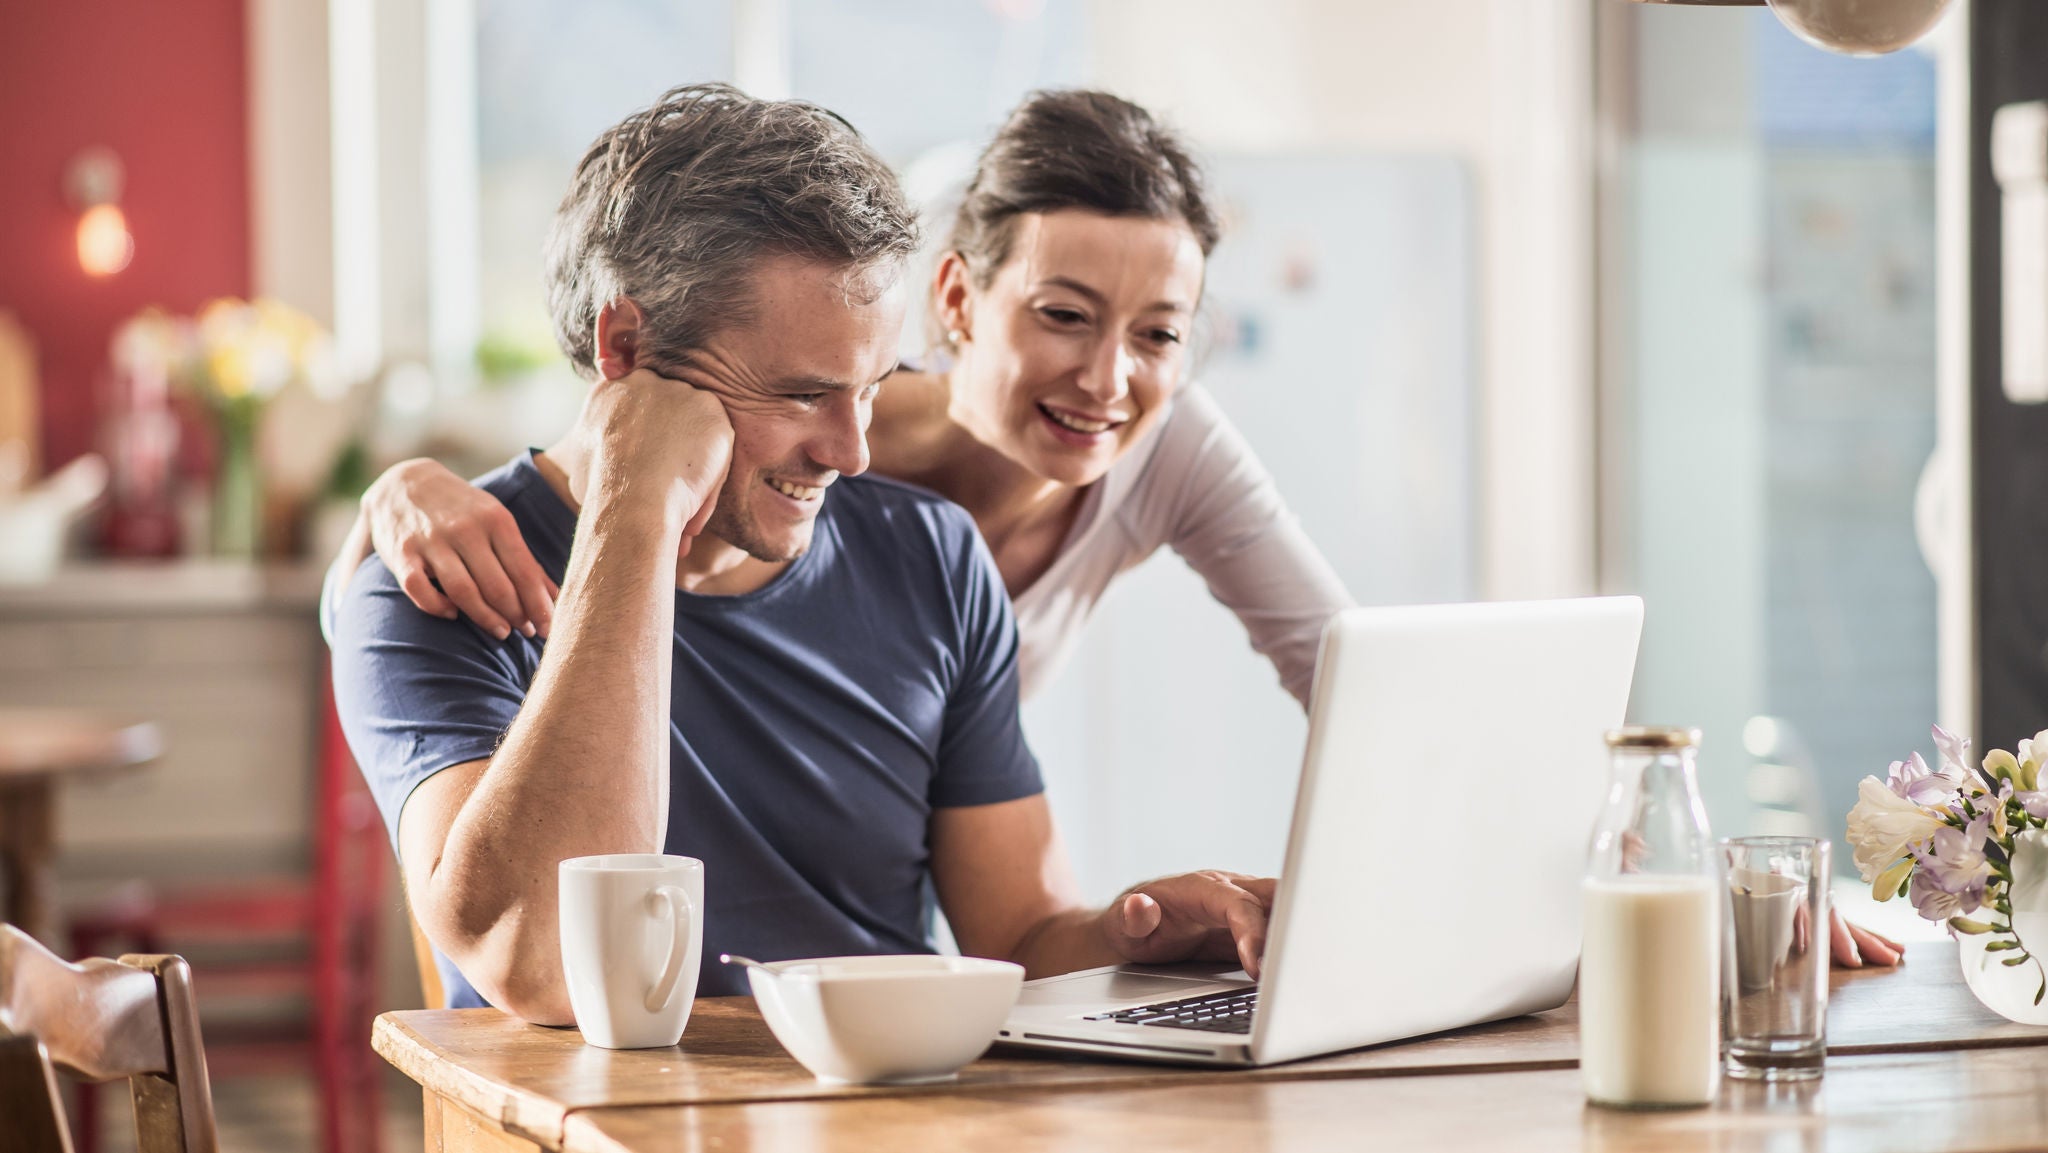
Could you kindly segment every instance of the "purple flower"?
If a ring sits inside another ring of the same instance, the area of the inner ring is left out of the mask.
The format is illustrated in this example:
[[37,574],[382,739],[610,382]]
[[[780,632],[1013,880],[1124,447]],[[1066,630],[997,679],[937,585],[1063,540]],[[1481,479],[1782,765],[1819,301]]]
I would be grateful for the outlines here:
[[1930,920],[1944,921],[1955,916],[1968,914],[1980,908],[1992,870],[1984,850],[1990,819],[1989,812],[1979,814],[1966,828],[1944,827],[1933,834],[1924,850],[1916,846],[1911,851],[1917,863],[1908,895],[1921,916]]
[[1918,805],[1937,806],[1951,798],[1964,783],[1968,772],[1962,766],[1948,762],[1945,749],[1943,768],[1940,772],[1932,771],[1918,752],[1912,753],[1907,760],[1891,763],[1887,784],[1896,795]]
[[1966,901],[1962,895],[1950,893],[1940,888],[1927,872],[1921,869],[1916,869],[1909,887],[1909,897],[1917,912],[1925,919],[1936,922],[1945,922],[1952,918],[1965,915],[1977,909],[1981,902],[1981,893],[1976,899]]
[[1967,776],[1969,739],[1956,736],[1938,725],[1933,725],[1932,733],[1940,754],[1944,772],[1954,771],[1961,776]]
[[2048,820],[2048,791],[2032,790],[2023,790],[2014,794],[2012,799],[2030,816],[2042,820]]

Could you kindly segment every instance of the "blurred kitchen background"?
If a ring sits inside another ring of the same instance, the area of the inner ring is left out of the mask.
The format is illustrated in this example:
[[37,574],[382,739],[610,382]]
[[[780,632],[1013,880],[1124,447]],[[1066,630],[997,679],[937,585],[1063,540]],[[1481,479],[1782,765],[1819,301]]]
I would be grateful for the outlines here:
[[[1996,299],[1996,201],[1984,155],[1988,105],[1970,105],[1974,37],[1981,85],[2040,86],[2040,68],[1986,75],[1996,21],[2048,35],[2022,4],[1964,0],[1926,42],[1890,57],[1850,61],[1799,42],[1761,8],[1678,8],[1599,0],[472,0],[78,0],[9,6],[0,28],[0,710],[80,706],[120,720],[143,745],[54,782],[55,815],[40,832],[0,829],[54,863],[44,930],[60,951],[114,954],[145,943],[192,957],[230,1147],[412,1148],[419,1102],[363,1056],[371,1014],[419,1003],[411,943],[383,835],[327,722],[318,582],[365,484],[389,462],[424,453],[477,473],[567,427],[583,391],[552,343],[540,289],[540,242],[574,163],[593,134],[678,83],[716,79],[837,109],[896,163],[939,234],[981,142],[1011,104],[1039,86],[1104,86],[1161,112],[1201,147],[1229,212],[1211,268],[1200,373],[1359,599],[1374,603],[1641,592],[1649,603],[1635,719],[1702,725],[1701,781],[1717,833],[1841,831],[1858,779],[1929,743],[1932,720],[2004,745],[2042,726],[2039,637],[2008,699],[1979,691],[1981,637],[2022,631],[2024,591],[1980,603],[1972,516],[1972,418],[2024,434],[2032,415],[1996,414],[1998,319],[1967,301]],[[1118,587],[1067,674],[1026,712],[1060,820],[1091,897],[1143,876],[1199,865],[1278,870],[1304,731],[1301,712],[1190,571],[1162,556]],[[1487,775],[1518,771],[1514,749],[1473,748],[1462,789],[1482,813]],[[125,1141],[122,1095],[103,1094],[106,1148]]]

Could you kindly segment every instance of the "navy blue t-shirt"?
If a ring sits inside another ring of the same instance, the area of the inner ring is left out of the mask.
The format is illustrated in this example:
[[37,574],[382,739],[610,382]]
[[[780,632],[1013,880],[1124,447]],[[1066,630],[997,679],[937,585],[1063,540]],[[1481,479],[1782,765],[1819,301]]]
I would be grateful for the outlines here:
[[[927,826],[933,809],[1000,802],[1038,794],[1043,784],[1018,722],[1017,635],[1007,595],[978,532],[964,510],[920,489],[879,478],[845,478],[828,489],[810,548],[764,588],[738,597],[677,593],[670,735],[671,794],[665,850],[706,862],[702,995],[743,993],[741,975],[715,960],[722,951],[764,959],[929,951]],[[516,635],[499,642],[469,622],[439,619],[413,607],[382,562],[373,556],[349,583],[333,623],[334,684],[341,721],[395,843],[401,809],[416,785],[442,768],[489,758],[519,710],[545,644]],[[560,583],[574,536],[576,515],[545,483],[528,453],[476,482],[509,508],[540,565]],[[453,1007],[485,1003],[445,958],[437,958]]]

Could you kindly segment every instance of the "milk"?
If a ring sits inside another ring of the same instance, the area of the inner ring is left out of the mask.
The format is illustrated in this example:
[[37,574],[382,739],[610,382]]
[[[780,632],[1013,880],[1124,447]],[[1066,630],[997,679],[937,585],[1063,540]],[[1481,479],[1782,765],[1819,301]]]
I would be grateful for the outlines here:
[[1708,876],[1635,874],[1584,881],[1584,944],[1579,979],[1582,1078],[1588,1098],[1603,1104],[1649,1106],[1701,1105],[1712,1101],[1720,1078],[1719,1027],[1721,909],[1716,885]]

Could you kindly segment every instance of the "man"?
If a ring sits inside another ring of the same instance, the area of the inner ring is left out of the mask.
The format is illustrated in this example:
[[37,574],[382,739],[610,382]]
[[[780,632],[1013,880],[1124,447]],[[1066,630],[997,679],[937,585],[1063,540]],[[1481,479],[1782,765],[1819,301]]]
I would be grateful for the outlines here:
[[[335,685],[344,726],[393,833],[414,914],[438,952],[451,1004],[494,1004],[535,1023],[572,1021],[558,956],[556,863],[573,855],[667,851],[706,860],[706,958],[928,951],[928,879],[965,952],[1019,960],[1035,976],[1127,960],[1236,957],[1256,969],[1273,882],[1212,873],[1153,881],[1101,911],[1081,907],[1018,723],[1014,627],[1002,583],[966,513],[922,490],[860,475],[872,397],[892,366],[908,290],[900,273],[915,243],[914,217],[889,170],[842,121],[809,104],[753,100],[723,85],[681,88],[602,135],[582,160],[548,242],[549,297],[562,347],[594,386],[569,436],[482,478],[562,591],[549,639],[493,638],[470,624],[419,613],[376,559],[350,583],[336,624]],[[702,993],[741,992],[740,978],[712,962],[700,976]]]

